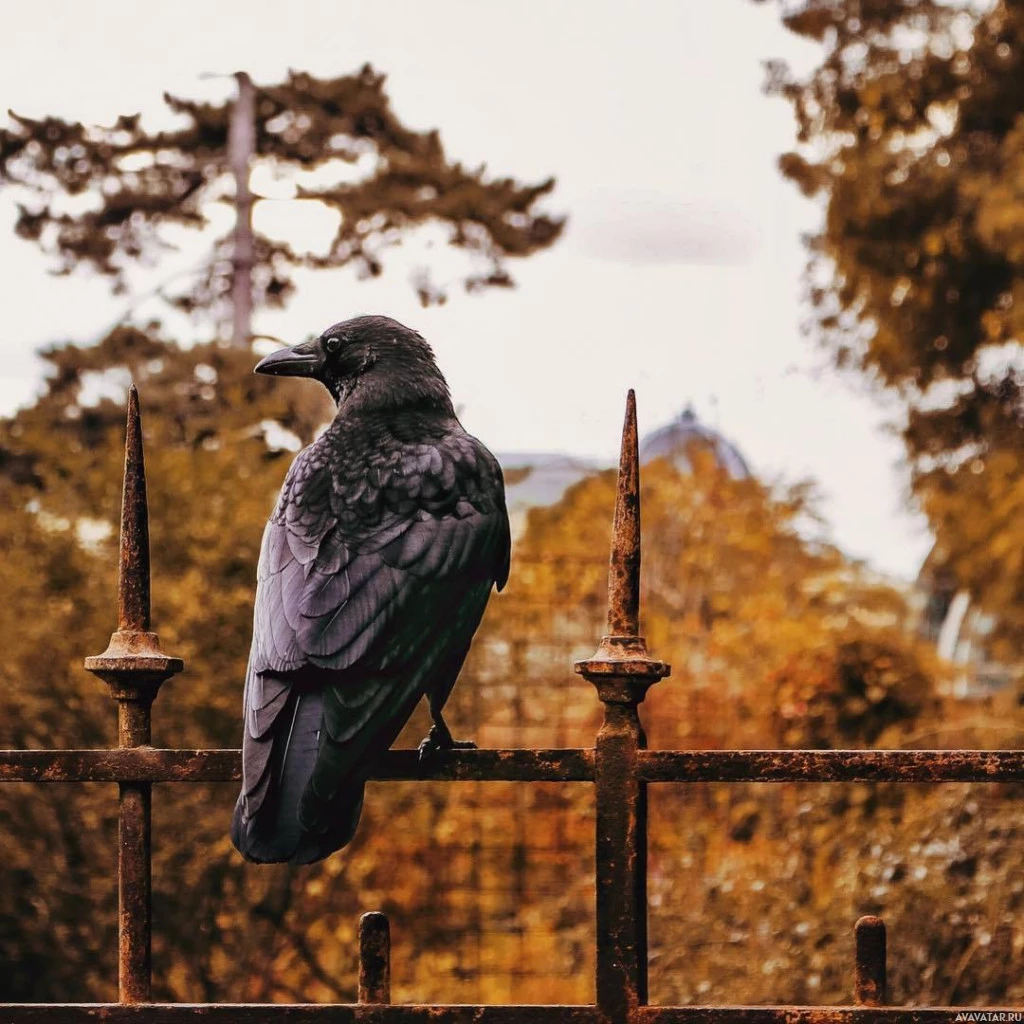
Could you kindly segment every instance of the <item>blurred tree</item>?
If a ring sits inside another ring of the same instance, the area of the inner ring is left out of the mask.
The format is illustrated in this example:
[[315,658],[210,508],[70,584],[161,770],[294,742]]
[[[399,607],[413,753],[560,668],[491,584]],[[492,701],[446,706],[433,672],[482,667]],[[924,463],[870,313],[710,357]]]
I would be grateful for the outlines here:
[[[31,1000],[51,998],[57,991],[110,992],[103,979],[116,972],[115,889],[95,868],[116,858],[116,802],[95,787],[56,787],[40,794],[38,786],[0,786],[0,839],[3,862],[0,872],[0,955],[5,965],[0,998]],[[19,494],[0,484],[3,500],[0,515],[0,626],[8,636],[2,668],[4,699],[0,725],[0,746],[22,748],[68,745],[87,747],[110,745],[115,738],[111,717],[96,714],[99,690],[81,669],[81,638],[102,631],[110,622],[109,602],[114,599],[109,572],[79,543],[67,520],[38,514],[32,496],[38,486],[26,466],[25,490]],[[95,951],[84,957],[77,950]]]
[[[187,746],[236,746],[239,685],[249,638],[253,577],[262,527],[287,464],[286,449],[268,444],[267,434],[290,448],[309,438],[327,410],[317,395],[267,386],[251,372],[252,356],[244,350],[212,344],[181,349],[155,332],[123,327],[92,347],[62,346],[42,354],[50,369],[44,392],[34,404],[0,423],[0,543],[4,549],[0,626],[9,638],[5,659],[5,710],[0,746],[29,747],[110,745],[115,740],[112,704],[80,668],[82,655],[101,649],[112,622],[120,455],[123,444],[123,384],[131,377],[142,388],[152,522],[153,563],[157,577],[155,617],[166,645],[185,655],[190,673],[165,693],[155,716],[156,743]],[[0,983],[4,998],[111,997],[113,989],[114,901],[110,793],[91,787],[4,787],[0,800],[5,846],[0,918],[17,934],[0,937],[9,969]],[[166,835],[167,807],[156,795],[156,903],[162,923],[156,954],[169,968],[161,990],[213,994],[213,940],[227,927],[251,938],[271,933],[276,880],[250,877],[251,888],[226,921],[223,910],[225,888],[245,884],[224,834],[227,811],[204,786],[176,796]]]
[[841,365],[853,368],[899,396],[907,410],[904,437],[912,468],[914,489],[937,535],[931,568],[947,572],[1000,620],[1002,628],[995,654],[1010,658],[1024,653],[1024,361],[1020,341],[1024,327],[1024,88],[1024,5],[1006,0],[982,4],[961,0],[779,0],[784,22],[796,35],[822,43],[823,59],[805,78],[795,75],[780,61],[769,66],[769,91],[791,101],[797,120],[798,149],[781,157],[780,168],[807,196],[821,196],[826,210],[822,228],[809,239],[808,294],[813,308],[813,327]]
[[[280,306],[292,294],[294,268],[354,266],[363,277],[382,273],[384,249],[397,243],[414,227],[434,222],[446,228],[448,244],[468,251],[477,268],[464,279],[467,289],[511,285],[506,259],[531,255],[556,241],[564,221],[536,212],[537,202],[554,188],[554,178],[529,186],[508,178],[490,178],[483,167],[471,170],[449,160],[436,130],[419,132],[406,127],[392,110],[383,77],[368,65],[356,73],[326,80],[293,70],[283,82],[254,88],[246,75],[237,75],[245,105],[202,103],[165,94],[164,101],[183,126],[169,131],[147,131],[138,115],[122,115],[109,127],[89,126],[52,116],[36,119],[10,113],[10,128],[0,131],[0,186],[18,186],[27,195],[16,223],[16,232],[55,256],[57,273],[66,274],[85,264],[109,277],[117,290],[125,290],[131,265],[158,259],[161,250],[173,245],[174,229],[205,230],[217,205],[237,205],[238,221],[247,227],[251,211],[246,166],[251,160],[292,183],[300,200],[317,201],[337,216],[337,228],[327,254],[294,251],[287,243],[257,233],[246,240],[244,257],[230,233],[214,240],[209,257],[185,290],[167,289],[166,297],[183,310],[224,317],[236,271],[251,279],[255,305]],[[415,281],[422,302],[443,301],[444,295],[422,268]]]
[[[829,544],[805,540],[803,528],[817,518],[813,491],[804,483],[777,491],[756,478],[733,479],[705,446],[693,444],[687,456],[693,472],[683,473],[667,460],[653,460],[643,470],[644,559],[643,630],[653,651],[673,665],[672,684],[654,688],[650,697],[653,744],[663,746],[825,746],[873,743],[891,725],[920,716],[933,700],[937,663],[926,645],[913,639],[906,627],[911,615],[903,595],[873,579]],[[611,471],[580,481],[556,505],[531,511],[528,530],[516,549],[517,573],[497,605],[503,609],[523,591],[536,612],[526,632],[545,630],[545,609],[590,620],[605,607],[606,563],[596,552],[608,551],[615,478]],[[713,694],[719,699],[714,717],[697,714],[696,705]]]

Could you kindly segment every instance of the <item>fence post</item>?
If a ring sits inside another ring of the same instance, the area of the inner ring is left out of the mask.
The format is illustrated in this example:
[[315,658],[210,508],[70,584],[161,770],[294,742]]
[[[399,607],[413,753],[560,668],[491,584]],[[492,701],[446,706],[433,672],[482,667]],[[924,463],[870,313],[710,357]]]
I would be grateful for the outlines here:
[[886,926],[882,919],[870,915],[859,918],[855,924],[855,970],[854,991],[855,1003],[862,1006],[875,1007],[884,1006],[886,999]]
[[671,671],[668,665],[650,658],[639,630],[640,549],[641,538],[638,445],[634,391],[628,393],[618,476],[609,574],[608,631],[593,658],[575,663],[575,670],[596,686],[605,716],[595,742],[596,849],[596,921],[597,939],[596,984],[598,1006],[609,1021],[626,1022],[647,999],[647,817],[646,786],[637,775],[637,753],[647,745],[637,710],[649,687]]
[[359,948],[358,1003],[383,1004],[390,1003],[390,930],[387,916],[379,912],[369,912],[362,915],[359,924]]
[[[119,748],[149,746],[151,739],[151,706],[163,681],[183,669],[183,662],[160,651],[157,634],[150,632],[150,580],[148,514],[142,434],[137,391],[133,383],[128,392],[125,459],[120,536],[118,625],[104,654],[85,659],[85,668],[105,681],[118,705]],[[126,781],[119,784],[118,893],[119,970],[118,981],[119,1000],[124,1003],[149,1002],[151,994],[151,784]]]

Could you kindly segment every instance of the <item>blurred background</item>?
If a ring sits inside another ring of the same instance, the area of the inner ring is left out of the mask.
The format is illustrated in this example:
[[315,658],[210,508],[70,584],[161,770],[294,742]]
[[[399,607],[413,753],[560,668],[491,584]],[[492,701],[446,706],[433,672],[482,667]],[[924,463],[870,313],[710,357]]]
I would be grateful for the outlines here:
[[[156,745],[236,747],[260,534],[292,455],[330,419],[329,401],[306,383],[253,377],[257,356],[361,312],[384,312],[422,331],[434,347],[464,421],[503,462],[514,535],[512,580],[492,602],[450,705],[453,730],[486,746],[591,746],[601,716],[594,692],[571,671],[602,635],[615,457],[625,389],[638,389],[644,509],[644,631],[653,654],[674,667],[642,709],[652,747],[1020,747],[1024,722],[1024,355],[1024,3],[1010,0],[652,0],[631,11],[615,3],[295,3],[272,10],[183,0],[166,13],[110,0],[83,5],[44,0],[2,15],[0,210],[5,325],[0,347],[0,621],[3,641],[0,747],[93,747],[115,742],[115,708],[80,662],[104,648],[115,618],[115,559],[126,386],[136,380],[144,409],[152,523],[155,629],[187,666],[154,706]],[[185,1001],[352,1000],[358,914],[381,909],[392,917],[395,1001],[588,1002],[593,1000],[593,814],[586,785],[373,784],[356,841],[323,864],[304,869],[245,866],[226,838],[235,786],[159,786],[154,797],[154,998]],[[893,1003],[985,1005],[1024,1002],[1024,825],[1018,785],[652,786],[651,800],[651,1002],[849,1002],[853,920],[868,912],[887,918]],[[0,788],[0,1000],[107,1000],[116,994],[115,794],[112,786]],[[412,747],[428,728],[419,712],[398,744]]]

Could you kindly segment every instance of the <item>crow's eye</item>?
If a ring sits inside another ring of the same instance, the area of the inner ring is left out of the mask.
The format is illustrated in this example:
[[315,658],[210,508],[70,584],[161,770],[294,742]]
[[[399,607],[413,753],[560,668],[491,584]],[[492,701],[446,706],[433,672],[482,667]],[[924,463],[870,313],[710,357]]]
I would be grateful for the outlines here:
[[324,342],[324,348],[328,354],[336,354],[342,345],[342,339],[337,336],[328,336]]

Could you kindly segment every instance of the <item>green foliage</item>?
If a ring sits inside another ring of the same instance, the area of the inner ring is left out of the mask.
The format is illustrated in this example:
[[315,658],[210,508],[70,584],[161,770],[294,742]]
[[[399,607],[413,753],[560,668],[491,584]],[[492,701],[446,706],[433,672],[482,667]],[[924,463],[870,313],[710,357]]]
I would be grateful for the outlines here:
[[[489,176],[484,168],[468,169],[448,158],[437,131],[413,131],[392,110],[383,75],[366,66],[354,74],[324,79],[293,70],[283,82],[256,88],[256,161],[295,181],[300,198],[318,201],[341,216],[327,255],[294,251],[287,243],[256,234],[253,286],[257,304],[280,306],[292,292],[294,268],[353,266],[362,276],[382,273],[384,251],[416,226],[434,222],[447,229],[449,244],[467,250],[478,267],[464,281],[468,290],[512,284],[505,260],[531,255],[556,241],[564,221],[538,212],[537,203],[553,189],[554,178],[533,185]],[[10,128],[0,131],[0,185],[17,186],[27,195],[16,224],[17,233],[55,256],[60,274],[88,264],[124,289],[126,270],[141,259],[151,259],[170,243],[165,227],[200,229],[209,226],[212,204],[232,202],[226,162],[231,102],[211,105],[165,94],[166,106],[185,123],[175,131],[146,131],[138,115],[122,115],[110,126],[82,125],[52,116],[36,119],[10,113]],[[175,304],[191,312],[216,313],[231,289],[231,237],[216,239],[207,265],[195,286],[174,295]],[[444,295],[422,270],[417,285],[422,301],[443,301]],[[307,172],[322,170],[331,183],[313,186]],[[88,200],[68,204],[68,197]]]
[[789,29],[824,46],[822,61],[806,78],[797,78],[781,63],[770,67],[769,90],[790,100],[796,115],[799,150],[781,157],[781,170],[807,194],[825,200],[824,227],[809,240],[808,290],[815,330],[842,366],[850,366],[901,397],[908,411],[904,436],[913,471],[914,489],[937,535],[932,568],[946,571],[1001,621],[1000,655],[1019,658],[1024,634],[1024,474],[1024,398],[1020,341],[1024,324],[1024,220],[1021,216],[1021,172],[1024,167],[1024,11],[1018,3],[1001,0],[990,5],[926,0],[863,3],[858,0],[801,0],[781,5]]

